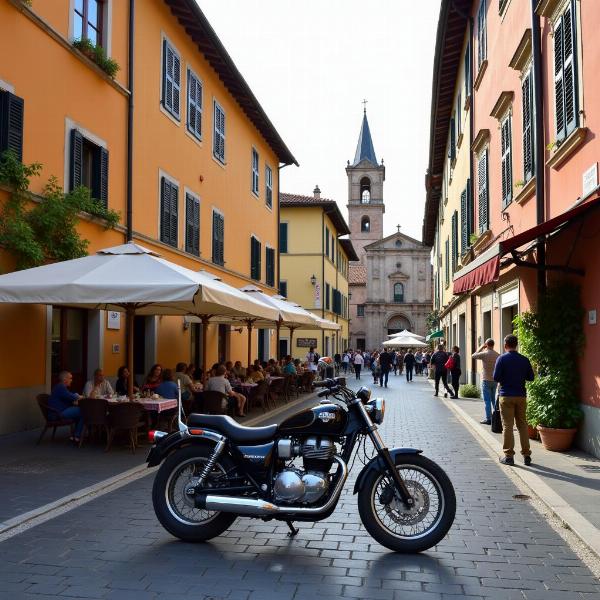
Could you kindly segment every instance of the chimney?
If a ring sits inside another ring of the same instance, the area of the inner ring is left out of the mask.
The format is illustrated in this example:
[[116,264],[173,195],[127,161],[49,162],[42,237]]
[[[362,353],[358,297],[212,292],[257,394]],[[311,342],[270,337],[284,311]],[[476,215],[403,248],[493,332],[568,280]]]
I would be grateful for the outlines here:
[[316,200],[320,199],[320,193],[321,193],[320,189],[318,185],[316,185],[313,191],[314,197]]

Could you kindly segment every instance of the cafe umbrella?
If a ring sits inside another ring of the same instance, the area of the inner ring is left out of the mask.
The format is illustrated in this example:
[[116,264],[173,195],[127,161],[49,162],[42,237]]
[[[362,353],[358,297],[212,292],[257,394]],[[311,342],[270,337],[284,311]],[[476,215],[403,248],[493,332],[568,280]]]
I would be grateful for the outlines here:
[[[33,303],[122,312],[126,313],[128,324],[127,366],[133,375],[133,321],[134,315],[198,315],[206,324],[214,317],[256,318],[276,321],[279,314],[277,310],[205,273],[197,272],[168,261],[155,252],[131,242],[122,245],[101,250],[89,256],[0,275],[0,302],[17,303]],[[133,376],[128,381],[128,395],[133,393]]]

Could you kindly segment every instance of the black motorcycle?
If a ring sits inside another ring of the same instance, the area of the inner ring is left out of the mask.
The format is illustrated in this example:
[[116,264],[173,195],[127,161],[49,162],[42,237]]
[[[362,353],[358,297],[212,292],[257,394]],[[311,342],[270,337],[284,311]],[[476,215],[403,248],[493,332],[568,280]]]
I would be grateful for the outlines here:
[[153,484],[153,505],[159,521],[174,536],[189,542],[204,541],[220,535],[241,515],[268,520],[286,521],[292,537],[298,532],[292,521],[319,521],[331,515],[335,509],[350,470],[349,465],[355,450],[365,456],[366,436],[372,441],[376,454],[362,469],[354,485],[360,517],[367,531],[382,545],[396,552],[411,553],[423,551],[437,544],[446,534],[453,523],[456,507],[455,493],[451,482],[440,466],[421,455],[421,450],[409,448],[387,449],[376,428],[384,419],[385,403],[383,399],[371,399],[368,388],[360,388],[356,394],[346,386],[344,377],[316,383],[323,388],[318,397],[331,397],[339,402],[323,401],[313,408],[301,411],[277,425],[262,427],[243,427],[227,416],[190,414],[185,425],[180,420],[180,430],[170,434],[158,431],[149,433],[154,443],[147,460],[149,466],[161,465]]

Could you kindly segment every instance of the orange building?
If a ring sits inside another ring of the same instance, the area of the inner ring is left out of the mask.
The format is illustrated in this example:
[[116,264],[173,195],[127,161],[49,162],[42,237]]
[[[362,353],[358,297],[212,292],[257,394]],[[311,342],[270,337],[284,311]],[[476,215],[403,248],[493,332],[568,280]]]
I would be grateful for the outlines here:
[[[41,162],[43,172],[30,183],[34,203],[50,176],[56,176],[66,191],[83,184],[109,208],[120,212],[119,226],[108,230],[100,220],[83,214],[77,230],[89,243],[89,253],[131,239],[190,269],[209,271],[236,288],[253,283],[268,293],[276,293],[278,285],[279,169],[281,164],[297,164],[195,1],[37,0],[5,0],[0,3],[0,107],[0,152],[10,148],[22,154],[23,163]],[[4,344],[0,364],[0,433],[34,426],[40,421],[34,395],[49,389],[58,370],[73,370],[76,390],[99,365],[110,379],[125,360],[125,323],[117,314],[40,306],[0,305],[0,340],[14,340],[10,349]],[[247,346],[246,332],[225,326],[209,325],[207,347],[202,349],[202,325],[167,316],[135,318],[135,376],[141,379],[155,361],[172,368],[179,360],[201,364],[205,352],[208,365],[219,359],[244,359]],[[84,37],[96,44],[121,67],[113,78],[73,42]],[[275,335],[268,329],[254,334],[255,357],[266,358],[275,353]],[[4,271],[14,268],[13,256],[0,252],[0,268]],[[10,190],[0,187],[0,204],[6,201]],[[12,136],[3,136],[2,127],[9,128]]]

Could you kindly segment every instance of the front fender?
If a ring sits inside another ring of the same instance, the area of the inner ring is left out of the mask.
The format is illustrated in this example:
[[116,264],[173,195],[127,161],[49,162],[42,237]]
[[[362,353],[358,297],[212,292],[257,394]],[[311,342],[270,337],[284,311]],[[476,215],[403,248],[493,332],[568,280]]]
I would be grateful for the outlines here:
[[[359,474],[356,480],[353,492],[355,494],[359,492],[362,488],[367,475],[372,471],[379,472],[385,470],[385,465],[383,459],[379,456],[373,458],[370,462],[365,465]],[[417,455],[422,453],[422,450],[411,448],[396,448],[388,450],[395,465],[399,463],[398,458],[404,455]]]
[[195,445],[204,444],[214,445],[221,440],[224,439],[223,436],[213,431],[192,429],[191,431],[197,433],[190,433],[190,430],[176,431],[163,438],[160,442],[152,446],[147,458],[148,467],[157,466],[173,451],[183,446],[193,444]]

